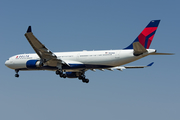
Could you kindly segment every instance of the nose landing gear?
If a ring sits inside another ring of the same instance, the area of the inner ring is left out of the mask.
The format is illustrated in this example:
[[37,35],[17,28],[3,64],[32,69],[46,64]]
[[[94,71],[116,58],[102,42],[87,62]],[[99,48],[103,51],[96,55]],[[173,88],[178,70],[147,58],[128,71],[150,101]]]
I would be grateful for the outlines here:
[[16,77],[18,78],[19,76],[18,71],[19,73],[19,70],[15,70],[16,73],[15,76]]

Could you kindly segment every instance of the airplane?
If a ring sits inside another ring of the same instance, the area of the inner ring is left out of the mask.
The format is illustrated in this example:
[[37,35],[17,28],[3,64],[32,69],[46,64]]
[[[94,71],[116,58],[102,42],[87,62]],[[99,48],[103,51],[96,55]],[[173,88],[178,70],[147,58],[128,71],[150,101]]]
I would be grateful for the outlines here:
[[83,83],[89,83],[89,79],[86,78],[85,73],[86,71],[90,70],[94,71],[98,70],[105,71],[103,70],[108,70],[112,71],[116,69],[117,70],[121,71],[125,69],[138,68],[143,68],[152,66],[153,62],[145,66],[121,66],[126,64],[140,59],[149,55],[172,55],[172,53],[158,53],[157,54],[156,49],[149,49],[150,46],[156,31],[160,22],[160,20],[152,20],[144,29],[138,36],[130,45],[123,49],[113,50],[106,50],[90,51],[82,50],[84,51],[68,52],[52,52],[48,49],[33,35],[32,31],[31,26],[29,26],[26,33],[25,32],[25,36],[32,47],[36,53],[25,54],[21,54],[15,55],[9,58],[5,63],[6,66],[10,68],[15,70],[16,74],[15,73],[15,77],[19,77],[18,71],[35,70],[46,70],[53,71],[62,78],[79,78],[77,79],[82,80]]

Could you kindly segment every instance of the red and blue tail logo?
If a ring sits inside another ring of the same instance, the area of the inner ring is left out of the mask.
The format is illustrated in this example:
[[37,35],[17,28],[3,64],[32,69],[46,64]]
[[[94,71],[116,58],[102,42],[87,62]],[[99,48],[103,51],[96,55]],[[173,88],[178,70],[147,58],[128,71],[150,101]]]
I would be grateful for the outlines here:
[[144,48],[149,49],[149,48],[154,36],[160,21],[161,20],[152,20],[140,34],[133,42],[133,43],[126,48],[124,49],[133,49],[133,44],[134,42],[138,42],[142,44],[144,47]]

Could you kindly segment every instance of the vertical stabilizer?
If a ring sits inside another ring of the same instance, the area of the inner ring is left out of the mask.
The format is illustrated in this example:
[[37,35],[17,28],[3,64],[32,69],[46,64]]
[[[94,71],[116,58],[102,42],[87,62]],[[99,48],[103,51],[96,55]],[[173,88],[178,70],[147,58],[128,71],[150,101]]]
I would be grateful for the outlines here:
[[160,20],[152,20],[139,35],[133,42],[132,44],[131,44],[127,47],[124,49],[131,49],[135,48],[133,47],[133,43],[138,42],[146,49],[149,49],[150,45],[152,41],[156,31],[159,24]]

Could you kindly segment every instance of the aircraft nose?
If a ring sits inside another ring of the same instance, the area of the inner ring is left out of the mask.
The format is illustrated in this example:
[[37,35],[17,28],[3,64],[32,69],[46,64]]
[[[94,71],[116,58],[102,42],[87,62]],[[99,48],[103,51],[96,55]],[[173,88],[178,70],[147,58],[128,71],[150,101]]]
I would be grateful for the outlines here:
[[6,67],[8,64],[8,59],[5,63]]
[[5,64],[8,68],[10,64],[10,61],[8,60],[6,60]]
[[14,65],[12,60],[10,59],[9,59],[5,61],[5,65],[9,68],[14,69]]

